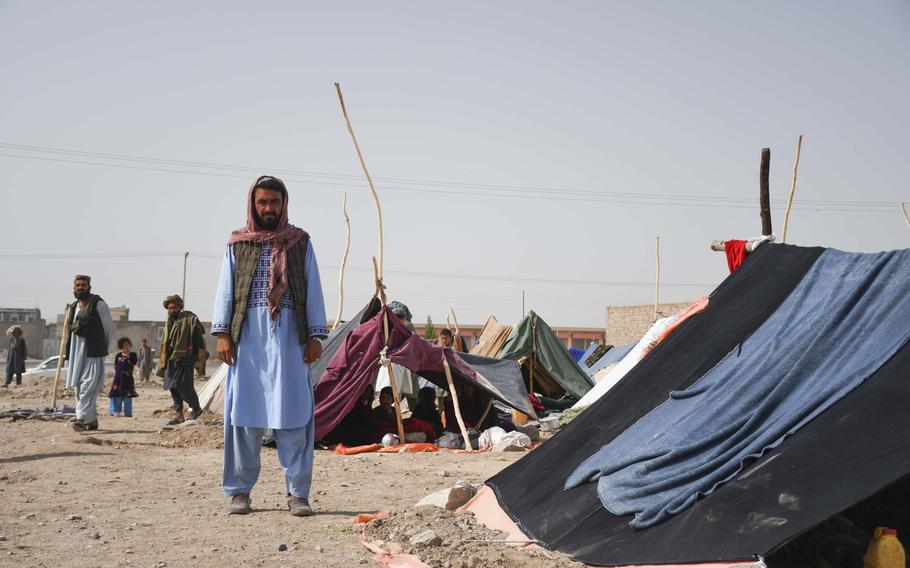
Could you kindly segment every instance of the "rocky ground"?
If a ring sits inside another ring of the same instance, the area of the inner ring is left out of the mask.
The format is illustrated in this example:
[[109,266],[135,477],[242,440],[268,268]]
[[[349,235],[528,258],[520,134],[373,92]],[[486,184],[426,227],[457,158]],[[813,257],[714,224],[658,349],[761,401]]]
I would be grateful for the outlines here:
[[[377,565],[361,543],[361,526],[351,525],[353,515],[391,510],[394,514],[377,527],[375,522],[366,526],[372,538],[388,539],[391,530],[406,543],[412,532],[423,526],[437,530],[443,541],[436,551],[422,551],[428,564],[435,566],[564,566],[566,562],[549,553],[513,549],[500,542],[468,547],[458,543],[468,540],[495,540],[497,535],[477,526],[469,516],[414,508],[415,503],[429,493],[452,485],[460,478],[477,484],[521,457],[522,453],[455,454],[451,453],[338,455],[317,450],[311,501],[318,514],[310,518],[294,518],[287,511],[283,483],[275,449],[262,448],[263,471],[253,496],[253,515],[228,517],[220,486],[222,432],[219,414],[207,414],[194,425],[178,429],[162,429],[169,416],[170,395],[158,385],[139,385],[140,397],[134,400],[134,418],[106,416],[107,396],[99,396],[100,430],[76,434],[65,421],[33,419],[0,421],[0,566],[145,566],[326,566]],[[31,379],[24,386],[0,390],[0,410],[49,406],[51,379]],[[72,397],[60,402],[73,405]]]

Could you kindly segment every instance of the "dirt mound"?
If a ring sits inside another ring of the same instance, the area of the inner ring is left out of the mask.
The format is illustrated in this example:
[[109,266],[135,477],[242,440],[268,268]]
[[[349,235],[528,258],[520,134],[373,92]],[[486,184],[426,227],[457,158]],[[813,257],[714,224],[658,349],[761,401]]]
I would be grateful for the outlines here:
[[[224,427],[221,417],[206,410],[198,419],[174,426],[167,426],[161,429],[158,445],[163,447],[223,449]],[[174,411],[154,411],[154,415],[163,418],[176,415]]]
[[[365,525],[364,535],[368,540],[391,541],[399,544],[404,552],[418,556],[427,564],[435,568],[478,568],[484,566],[494,566],[508,568],[578,568],[583,566],[562,555],[534,547],[518,547],[505,542],[505,533],[491,530],[480,524],[471,512],[451,512],[438,507],[424,506],[402,511],[394,511],[384,518],[373,520]],[[412,545],[408,539],[431,528],[442,541],[437,545]]]

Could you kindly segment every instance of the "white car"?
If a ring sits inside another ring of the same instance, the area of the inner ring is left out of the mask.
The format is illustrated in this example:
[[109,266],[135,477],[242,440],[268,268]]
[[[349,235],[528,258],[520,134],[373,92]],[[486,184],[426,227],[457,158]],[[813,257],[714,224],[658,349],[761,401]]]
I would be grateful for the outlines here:
[[[52,356],[41,362],[35,367],[26,370],[23,374],[23,379],[31,377],[31,378],[48,377],[52,378],[55,377],[59,358],[59,356]],[[61,370],[61,379],[65,381],[67,370],[66,365]]]

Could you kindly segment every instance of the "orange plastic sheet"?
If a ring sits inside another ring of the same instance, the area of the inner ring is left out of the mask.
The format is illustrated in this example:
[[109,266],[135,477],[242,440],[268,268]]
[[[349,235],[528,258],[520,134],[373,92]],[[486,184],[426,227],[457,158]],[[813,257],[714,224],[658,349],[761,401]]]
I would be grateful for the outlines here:
[[400,548],[396,543],[385,543],[387,550],[381,546],[379,541],[369,541],[361,540],[362,544],[369,550],[374,553],[374,560],[386,566],[393,568],[431,568],[418,557],[414,555],[403,553]]
[[410,443],[406,444],[402,444],[378,449],[379,453],[412,453],[435,452],[439,452],[439,447],[431,443]]
[[352,524],[363,524],[371,521],[376,519],[385,518],[389,513],[382,511],[375,514],[367,513],[362,513],[355,516],[351,519]]
[[709,301],[708,297],[702,297],[682,312],[674,322],[665,329],[661,335],[646,348],[642,355],[642,359],[646,356],[659,344],[663,341],[683,323],[690,318],[704,310],[708,305]]
[[339,455],[353,455],[379,451],[382,447],[380,443],[360,446],[348,447],[341,444],[336,445],[334,452]]
[[679,319],[667,328],[659,337],[657,341],[658,344],[664,340],[684,322],[694,315],[704,310],[708,305],[709,301],[708,297],[702,297],[697,300],[682,313],[680,314]]

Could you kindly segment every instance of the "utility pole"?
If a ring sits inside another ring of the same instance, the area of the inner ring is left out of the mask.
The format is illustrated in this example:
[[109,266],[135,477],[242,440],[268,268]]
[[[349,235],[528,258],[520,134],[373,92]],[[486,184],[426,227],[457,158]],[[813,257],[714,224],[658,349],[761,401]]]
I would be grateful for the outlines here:
[[183,278],[182,297],[185,303],[186,301],[186,282],[187,264],[187,260],[190,252],[185,252],[184,257],[183,274]]
[[522,313],[521,317],[524,318],[526,314],[525,307],[525,292],[526,291],[522,290]]

